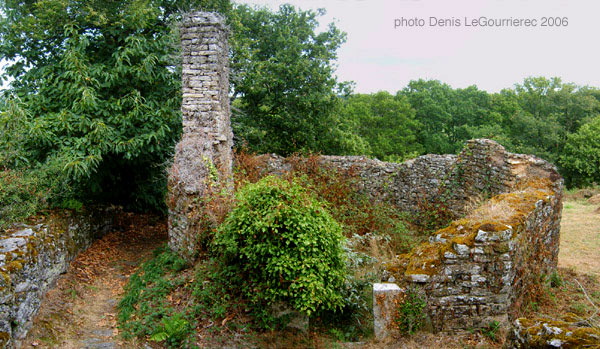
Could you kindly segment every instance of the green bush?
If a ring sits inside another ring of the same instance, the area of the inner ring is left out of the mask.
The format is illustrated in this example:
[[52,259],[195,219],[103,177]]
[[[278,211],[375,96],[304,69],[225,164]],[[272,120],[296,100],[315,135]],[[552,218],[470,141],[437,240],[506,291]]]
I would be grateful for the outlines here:
[[32,168],[10,169],[0,167],[0,229],[1,229],[12,223],[25,221],[25,219],[46,209],[53,206],[63,207],[59,203],[65,196],[70,194],[71,190],[68,181],[65,177],[60,175],[60,169],[56,164],[52,162],[43,166]]
[[298,179],[282,179],[270,176],[243,188],[237,194],[237,205],[219,228],[215,238],[215,244],[225,264],[232,268],[242,281],[242,293],[255,305],[268,305],[280,301],[286,302],[295,309],[309,315],[320,309],[340,309],[344,302],[340,290],[344,282],[345,268],[343,248],[343,238],[340,225],[332,218],[323,205],[302,188]]
[[409,290],[403,302],[399,305],[397,321],[398,326],[401,332],[410,335],[414,334],[417,331],[422,328],[426,320],[426,315],[424,311],[426,306],[426,300],[415,290]]
[[560,158],[560,164],[562,168],[562,172],[568,180],[567,183],[570,187],[582,187],[600,182],[600,115],[582,126],[578,131],[569,135],[567,141]]

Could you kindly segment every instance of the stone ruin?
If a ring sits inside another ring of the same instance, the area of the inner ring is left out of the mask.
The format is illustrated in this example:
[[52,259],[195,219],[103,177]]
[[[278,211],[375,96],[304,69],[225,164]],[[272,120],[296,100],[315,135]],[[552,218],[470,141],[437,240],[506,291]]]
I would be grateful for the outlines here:
[[[359,174],[361,190],[376,199],[391,202],[403,211],[416,212],[422,203],[442,199],[456,218],[449,226],[432,235],[429,241],[398,257],[396,262],[386,266],[388,273],[382,283],[374,285],[375,332],[378,338],[386,337],[393,318],[390,314],[409,289],[418,292],[426,299],[426,310],[432,330],[451,332],[484,327],[491,321],[514,322],[512,334],[514,347],[566,343],[576,336],[579,344],[598,343],[598,330],[581,328],[568,318],[563,321],[515,319],[527,290],[540,275],[547,274],[556,269],[562,201],[563,181],[553,165],[533,156],[507,153],[501,145],[489,140],[471,140],[459,155],[426,155],[401,163],[388,163],[361,157],[320,156],[319,165]],[[169,174],[169,246],[183,257],[192,261],[200,239],[198,234],[206,218],[198,213],[211,189],[229,190],[232,177],[232,134],[230,122],[227,28],[222,17],[211,13],[195,12],[185,16],[181,28],[183,55],[183,136],[176,148],[175,158]],[[0,232],[0,347],[14,346],[14,339],[25,335],[45,293],[72,259],[111,225],[113,212],[109,209],[70,214]],[[292,169],[291,160],[274,155],[263,155],[258,166],[264,174],[279,173]],[[485,199],[480,207],[473,210],[471,201]]]
[[181,39],[183,59],[182,83],[183,93],[182,111],[183,123],[183,133],[181,141],[176,145],[174,161],[170,171],[168,181],[169,195],[168,199],[169,213],[169,246],[187,260],[193,259],[199,239],[197,232],[199,223],[196,218],[198,206],[212,184],[230,182],[232,175],[232,152],[233,136],[230,123],[228,30],[224,23],[224,18],[218,14],[202,12],[196,12],[185,15],[181,27]]
[[[499,144],[490,140],[478,139],[467,142],[465,149],[458,155],[426,155],[401,163],[389,163],[357,156],[319,156],[318,161],[321,167],[353,172],[360,180],[360,190],[376,199],[390,202],[402,211],[417,213],[424,202],[443,202],[456,218],[450,225],[434,233],[427,242],[416,247],[408,254],[400,255],[395,263],[385,266],[388,272],[383,283],[374,285],[375,332],[378,338],[386,337],[393,318],[389,316],[408,290],[419,293],[426,301],[429,326],[434,331],[454,332],[486,327],[494,320],[505,326],[514,319],[523,301],[527,288],[541,276],[550,274],[557,266],[562,205],[563,180],[553,165],[533,156],[509,153]],[[272,155],[259,156],[258,166],[263,174],[276,174],[292,170],[294,160]],[[480,207],[473,210],[474,202],[478,202]]]
[[0,231],[0,348],[14,347],[15,341],[24,338],[32,325],[31,321],[39,309],[43,298],[47,291],[52,288],[59,276],[68,270],[70,262],[80,253],[86,250],[96,238],[107,232],[112,226],[116,212],[114,208],[94,208],[75,212],[53,213],[46,217],[37,217],[35,221],[18,225],[4,231]]
[[[426,310],[432,330],[452,332],[484,327],[494,320],[504,324],[514,320],[528,288],[539,276],[555,270],[557,262],[563,187],[563,180],[554,166],[533,156],[510,153],[494,141],[481,139],[469,141],[460,155],[427,155],[402,163],[388,163],[361,157],[320,156],[318,161],[323,165],[344,171],[351,169],[361,177],[360,189],[377,199],[391,202],[401,210],[416,212],[422,202],[442,200],[456,218],[450,225],[434,234],[428,242],[416,247],[411,253],[398,256],[396,263],[386,266],[389,274],[383,284],[376,284],[374,293],[375,331],[380,338],[387,334],[391,317],[386,306],[392,306],[409,290],[419,292],[426,300]],[[183,54],[183,138],[176,148],[175,159],[169,175],[169,243],[172,249],[189,260],[194,259],[203,217],[196,214],[213,184],[225,185],[231,181],[232,167],[232,136],[229,113],[227,28],[219,15],[197,12],[186,16],[181,27]],[[289,160],[273,155],[263,155],[261,166],[264,174],[281,172],[291,169]],[[484,204],[473,211],[472,201],[483,199]]]

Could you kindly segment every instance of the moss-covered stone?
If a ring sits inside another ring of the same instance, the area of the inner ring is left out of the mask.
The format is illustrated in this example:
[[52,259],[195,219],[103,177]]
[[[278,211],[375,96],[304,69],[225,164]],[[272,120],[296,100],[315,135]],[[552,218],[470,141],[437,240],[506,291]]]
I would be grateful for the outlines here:
[[5,345],[12,346],[12,336],[19,336],[24,334],[28,328],[28,322],[37,311],[42,297],[56,278],[67,268],[70,261],[80,252],[87,248],[92,241],[96,232],[103,231],[111,224],[114,210],[100,209],[94,209],[80,212],[58,211],[31,221],[26,225],[0,232],[0,268],[0,298],[6,302],[2,311],[5,318],[0,320],[0,344],[4,339]]
[[519,318],[515,322],[509,338],[509,346],[516,348],[549,348],[553,347],[558,348],[600,348],[600,328],[595,327],[585,326],[585,322],[580,321],[574,322],[570,319],[557,320],[544,318],[531,319]]

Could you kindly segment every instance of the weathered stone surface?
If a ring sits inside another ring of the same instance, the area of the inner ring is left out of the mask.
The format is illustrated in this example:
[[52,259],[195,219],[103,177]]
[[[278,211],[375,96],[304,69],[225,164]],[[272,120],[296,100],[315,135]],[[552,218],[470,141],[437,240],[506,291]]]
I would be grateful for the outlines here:
[[373,286],[373,303],[374,325],[374,332],[375,336],[379,341],[390,335],[390,329],[394,326],[393,322],[397,312],[397,308],[404,295],[404,291],[397,285],[393,283],[375,283]]
[[514,321],[513,327],[509,335],[506,347],[513,348],[596,348],[600,347],[600,329],[593,327],[586,326],[585,322],[578,321],[574,321],[574,319],[556,320],[544,318],[532,319],[520,318]]
[[181,109],[183,118],[183,132],[182,139],[177,145],[173,164],[169,173],[169,246],[190,261],[196,253],[199,236],[199,228],[194,215],[202,205],[202,199],[207,193],[211,184],[227,182],[232,178],[232,133],[230,123],[229,86],[229,64],[228,31],[223,17],[215,13],[193,12],[184,16],[180,29],[183,55],[183,74],[182,78],[183,100]]
[[[506,191],[513,186],[516,179],[510,172],[510,167],[506,165],[506,159],[514,154],[507,153],[502,146],[493,141],[485,139],[475,139],[467,142],[465,149],[458,155],[426,155],[401,163],[389,163],[361,156],[321,156],[317,159],[321,165],[341,171],[356,174],[361,180],[359,184],[363,192],[379,199],[391,202],[403,211],[418,212],[426,202],[435,202],[441,199],[451,212],[457,217],[464,215],[470,203],[470,199],[478,199],[485,195],[494,195]],[[293,161],[303,161],[303,159],[287,159],[274,154],[267,154],[259,157],[259,168],[265,175],[280,173],[291,170]],[[519,157],[519,165],[524,160]]]
[[0,297],[0,347],[12,347],[15,338],[24,338],[31,325],[30,321],[39,309],[42,298],[60,274],[66,271],[71,260],[88,247],[98,234],[105,233],[112,224],[114,209],[89,209],[81,212],[61,212],[51,215],[36,225],[0,232]]

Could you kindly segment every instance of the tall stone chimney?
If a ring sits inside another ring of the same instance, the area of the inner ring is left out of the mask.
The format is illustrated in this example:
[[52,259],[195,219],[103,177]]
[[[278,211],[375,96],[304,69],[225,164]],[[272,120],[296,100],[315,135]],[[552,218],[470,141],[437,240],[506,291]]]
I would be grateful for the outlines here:
[[193,12],[184,16],[181,26],[181,38],[183,62],[182,81],[183,100],[182,104],[183,130],[182,140],[176,146],[174,162],[169,173],[169,247],[188,260],[192,260],[196,252],[201,232],[195,215],[202,204],[210,185],[231,181],[232,173],[232,133],[230,120],[228,29],[224,23],[224,18],[217,13]]

